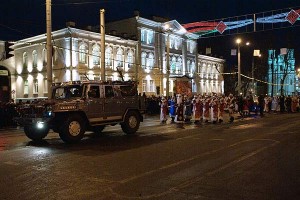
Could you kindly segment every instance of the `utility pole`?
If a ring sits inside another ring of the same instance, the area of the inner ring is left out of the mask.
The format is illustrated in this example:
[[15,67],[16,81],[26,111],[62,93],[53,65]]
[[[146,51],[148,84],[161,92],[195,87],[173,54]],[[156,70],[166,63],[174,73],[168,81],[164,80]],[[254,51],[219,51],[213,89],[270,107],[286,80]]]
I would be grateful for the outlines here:
[[240,96],[241,92],[241,60],[240,55],[241,57],[240,52],[240,42],[238,42],[238,93]]
[[166,97],[168,100],[169,94],[169,89],[170,91],[169,86],[170,70],[170,43],[169,32],[167,35],[167,51],[166,66],[166,77],[167,75],[166,80]]
[[46,0],[46,18],[47,36],[47,40],[46,44],[47,48],[47,81],[48,95],[48,99],[50,99],[52,95],[52,58],[52,50],[51,33],[52,29],[51,12],[51,0]]
[[105,21],[104,14],[105,16],[105,11],[104,9],[100,9],[100,26],[101,42],[101,81],[105,81]]

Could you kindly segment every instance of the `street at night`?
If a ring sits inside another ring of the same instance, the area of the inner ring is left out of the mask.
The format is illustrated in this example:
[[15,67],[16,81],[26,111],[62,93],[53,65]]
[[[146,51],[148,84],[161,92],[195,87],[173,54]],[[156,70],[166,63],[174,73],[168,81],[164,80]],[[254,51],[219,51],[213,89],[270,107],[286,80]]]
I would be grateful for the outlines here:
[[25,135],[21,129],[1,129],[0,134],[0,199],[103,199],[107,200],[130,199],[238,199],[300,199],[299,187],[300,179],[300,158],[299,113],[288,114],[266,114],[264,118],[256,117],[236,120],[232,123],[215,124],[185,125],[183,130],[172,124],[161,125],[158,117],[147,117],[136,135],[125,135],[121,130],[119,125],[106,128],[101,135],[96,136],[91,133],[87,133],[85,138],[78,144],[69,145],[62,142],[57,134],[51,132],[42,143],[31,142]]

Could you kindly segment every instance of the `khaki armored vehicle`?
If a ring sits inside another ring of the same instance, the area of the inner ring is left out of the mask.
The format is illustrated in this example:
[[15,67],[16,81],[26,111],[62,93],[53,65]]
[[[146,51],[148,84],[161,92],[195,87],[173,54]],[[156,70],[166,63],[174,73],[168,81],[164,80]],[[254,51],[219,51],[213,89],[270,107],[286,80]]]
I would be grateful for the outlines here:
[[83,138],[86,131],[92,131],[96,133],[101,133],[106,126],[120,124],[124,133],[129,134],[135,134],[139,128],[140,124],[143,120],[143,115],[145,108],[144,100],[137,92],[137,82],[131,81],[108,81],[106,82],[86,81],[84,82],[73,82],[54,84],[52,88],[52,97],[50,100],[33,103],[22,108],[20,112],[21,116],[17,121],[24,126],[24,131],[27,137],[35,141],[39,141],[46,137],[50,129],[58,133],[61,139],[67,143],[74,143],[79,141]]

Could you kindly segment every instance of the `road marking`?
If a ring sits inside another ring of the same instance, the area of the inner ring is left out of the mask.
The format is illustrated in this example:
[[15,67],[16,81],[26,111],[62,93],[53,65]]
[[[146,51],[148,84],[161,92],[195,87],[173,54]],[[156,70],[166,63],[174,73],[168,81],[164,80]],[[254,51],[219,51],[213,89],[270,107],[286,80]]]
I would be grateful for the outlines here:
[[133,176],[116,182],[120,184],[125,184],[131,181],[133,181],[146,176],[152,175],[161,171],[169,169],[186,163],[200,158],[217,152],[222,151],[225,149],[229,149],[235,146],[245,143],[253,141],[267,141],[272,142],[271,144],[258,149],[238,158],[218,168],[208,172],[198,177],[195,177],[191,180],[186,181],[176,186],[170,188],[164,192],[149,195],[141,197],[133,196],[125,196],[118,193],[117,194],[111,186],[108,190],[115,196],[120,197],[124,199],[148,199],[160,197],[171,193],[175,191],[179,191],[179,190],[189,186],[199,181],[208,176],[211,176],[221,171],[231,167],[267,149],[279,144],[280,142],[276,140],[268,139],[249,139],[240,141],[222,148],[210,151],[197,155],[193,157],[163,166],[157,169],[151,170],[141,174]]

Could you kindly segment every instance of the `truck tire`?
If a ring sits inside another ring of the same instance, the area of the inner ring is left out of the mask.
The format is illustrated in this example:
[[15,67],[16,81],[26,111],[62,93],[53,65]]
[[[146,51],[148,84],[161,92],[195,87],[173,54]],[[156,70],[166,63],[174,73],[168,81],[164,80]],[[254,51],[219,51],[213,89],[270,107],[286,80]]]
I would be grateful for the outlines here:
[[128,134],[132,134],[137,133],[135,132],[139,129],[140,123],[140,119],[137,112],[135,111],[129,111],[126,115],[123,123],[121,123],[121,126],[124,133]]
[[85,124],[83,118],[76,114],[73,115],[69,115],[66,120],[67,121],[64,121],[61,127],[59,134],[60,138],[66,143],[76,143],[80,141],[83,137],[85,132]]
[[47,126],[42,128],[38,128],[34,126],[36,125],[28,125],[24,127],[24,131],[26,136],[30,139],[34,141],[40,141],[47,136],[48,132],[49,132],[49,128]]

